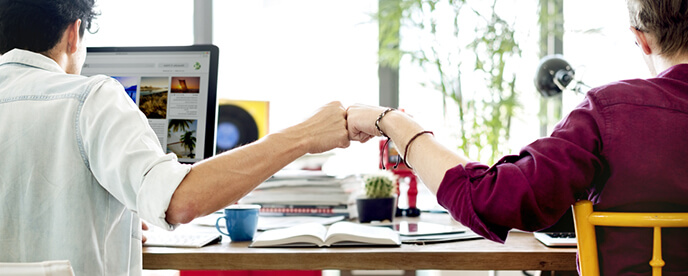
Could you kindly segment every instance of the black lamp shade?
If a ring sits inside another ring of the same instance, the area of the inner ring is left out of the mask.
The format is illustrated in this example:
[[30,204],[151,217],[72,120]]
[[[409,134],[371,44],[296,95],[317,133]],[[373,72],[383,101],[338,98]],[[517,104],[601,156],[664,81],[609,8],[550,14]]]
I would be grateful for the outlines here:
[[[552,97],[562,92],[562,87],[566,87],[569,83],[573,81],[575,75],[575,71],[571,67],[568,62],[563,59],[561,55],[551,55],[543,58],[541,60],[536,73],[535,82],[535,87],[542,96],[547,97]],[[555,79],[560,85],[560,86],[555,83]]]

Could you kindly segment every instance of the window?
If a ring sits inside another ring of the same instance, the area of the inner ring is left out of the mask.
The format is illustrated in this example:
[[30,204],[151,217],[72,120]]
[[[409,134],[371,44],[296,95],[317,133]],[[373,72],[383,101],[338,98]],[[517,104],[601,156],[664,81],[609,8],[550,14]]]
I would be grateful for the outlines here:
[[102,13],[94,20],[95,26],[99,31],[94,34],[86,34],[85,42],[87,46],[154,46],[187,45],[193,44],[193,1],[181,0],[157,0],[151,1],[129,0],[97,0],[95,8]]
[[[505,70],[505,78],[516,77],[516,89],[520,106],[511,122],[511,136],[506,154],[515,153],[523,146],[539,137],[539,122],[537,117],[540,97],[534,86],[533,82],[539,61],[539,44],[538,1],[525,1],[506,0],[495,2],[497,14],[512,25],[515,32],[514,37],[521,50],[521,56],[508,58]],[[451,149],[460,152],[461,135],[459,123],[458,107],[451,99],[447,99],[447,110],[445,116],[441,93],[433,87],[426,85],[428,77],[437,78],[437,73],[427,74],[408,58],[404,57],[400,66],[400,107],[406,109],[411,114],[425,127],[434,131],[436,138]],[[487,17],[492,2],[468,1],[462,8],[458,20],[460,28],[458,38],[445,38],[454,49],[449,49],[461,63],[461,89],[465,98],[472,97],[480,97],[488,93],[486,75],[475,71],[476,61],[474,51],[467,46],[475,39],[474,31],[478,24],[484,22],[484,18],[475,15],[474,9]],[[428,39],[420,40],[416,29],[401,28],[402,49],[427,44]],[[476,152],[465,153],[470,159],[489,163],[484,153],[480,159]],[[445,29],[452,23],[453,13],[441,18]],[[444,12],[450,8],[443,8]]]
[[[624,1],[585,1],[564,1],[564,15],[563,56],[576,71],[576,79],[592,87],[596,87],[621,79],[650,77],[636,46],[629,28],[627,8]],[[516,74],[516,87],[520,107],[512,121],[511,134],[507,154],[514,154],[540,136],[540,121],[538,117],[541,97],[534,87],[534,78],[539,62],[540,27],[538,21],[538,1],[526,1],[505,0],[496,2],[498,14],[513,25],[516,32],[514,36],[522,51],[520,56],[507,61],[507,75]],[[427,128],[435,130],[435,135],[444,144],[458,151],[459,140],[458,125],[458,116],[450,110],[446,119],[442,109],[442,94],[432,87],[420,85],[428,78],[426,74],[408,59],[403,59],[400,72],[400,106],[412,114]],[[486,93],[486,81],[474,71],[475,60],[470,58],[464,58],[461,65],[461,84],[465,96],[474,93]],[[583,95],[568,91],[563,94],[563,117],[582,101]],[[459,18],[460,33],[471,34],[476,25],[469,14]],[[418,42],[411,30],[401,28],[402,48]],[[469,0],[468,4],[482,12],[487,4]],[[462,55],[473,51],[466,48],[464,43],[460,50]],[[469,158],[476,160],[478,155],[471,151]],[[589,87],[582,87],[582,93],[588,92]],[[475,38],[470,37],[463,40],[470,42]],[[454,105],[450,100],[446,100],[449,106]]]
[[[564,37],[564,55],[567,60],[575,69],[577,79],[592,87],[600,86],[614,81],[635,78],[649,78],[650,74],[643,60],[641,51],[634,43],[634,37],[629,29],[630,25],[628,13],[625,1],[604,1],[584,0],[582,1],[564,1],[565,32]],[[582,95],[575,96],[564,94],[564,114],[566,114],[582,100]]]
[[[357,103],[378,105],[377,50],[378,46],[377,23],[373,21],[371,15],[377,11],[377,1],[359,0],[332,0],[328,1],[314,0],[266,1],[213,1],[213,41],[220,49],[218,99],[270,101],[269,129],[273,132],[295,124],[308,117],[320,106],[334,100],[340,101],[346,106]],[[377,144],[370,142],[365,144],[355,143],[348,149],[337,152],[337,156],[349,161],[336,162],[331,169],[358,172],[377,168]]]

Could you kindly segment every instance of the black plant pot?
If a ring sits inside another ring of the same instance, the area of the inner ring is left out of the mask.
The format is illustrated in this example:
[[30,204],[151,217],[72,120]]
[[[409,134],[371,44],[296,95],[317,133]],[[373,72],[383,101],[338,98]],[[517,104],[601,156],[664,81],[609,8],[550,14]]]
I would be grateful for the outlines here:
[[390,197],[388,198],[359,198],[355,201],[357,201],[358,218],[360,222],[364,223],[374,221],[383,221],[385,220],[392,221],[395,215],[396,207],[396,197]]

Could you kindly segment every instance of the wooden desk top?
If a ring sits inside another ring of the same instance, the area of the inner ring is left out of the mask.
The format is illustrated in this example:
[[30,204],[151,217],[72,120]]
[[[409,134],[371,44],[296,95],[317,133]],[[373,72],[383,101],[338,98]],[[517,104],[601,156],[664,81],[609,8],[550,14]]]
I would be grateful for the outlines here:
[[[401,269],[406,270],[430,269],[437,270],[552,270],[567,271],[576,270],[576,248],[549,248],[536,241],[531,233],[511,232],[505,244],[500,244],[483,239],[423,245],[404,244],[400,247],[306,248],[248,248],[249,242],[230,242],[227,237],[222,243],[197,249],[154,247],[143,247],[143,269],[215,270],[323,270],[327,269],[348,270],[362,269],[373,270]],[[451,224],[456,223],[447,215],[423,213],[420,220]]]

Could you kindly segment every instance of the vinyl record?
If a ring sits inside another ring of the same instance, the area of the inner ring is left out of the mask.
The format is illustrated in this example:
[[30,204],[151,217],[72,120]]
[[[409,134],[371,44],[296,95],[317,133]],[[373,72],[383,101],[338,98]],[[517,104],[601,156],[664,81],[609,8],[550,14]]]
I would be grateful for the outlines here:
[[216,153],[220,153],[242,145],[250,143],[258,139],[258,127],[253,117],[244,109],[235,105],[228,104],[230,105],[220,105],[218,111],[217,141],[216,142]]

